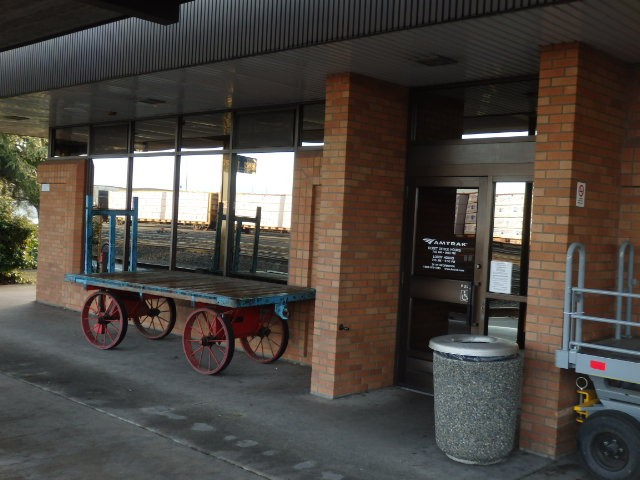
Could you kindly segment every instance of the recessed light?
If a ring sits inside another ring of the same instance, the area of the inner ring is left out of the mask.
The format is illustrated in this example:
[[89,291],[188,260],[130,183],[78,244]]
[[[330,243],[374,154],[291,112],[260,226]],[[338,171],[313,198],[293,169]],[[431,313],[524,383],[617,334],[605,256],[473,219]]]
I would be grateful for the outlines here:
[[27,117],[18,115],[4,115],[3,118],[11,120],[22,121],[28,120],[31,118]]
[[148,97],[147,98],[139,99],[138,102],[147,104],[152,105],[164,104],[167,103],[165,100]]
[[416,62],[426,66],[432,67],[439,66],[449,65],[459,63],[455,59],[441,55],[435,54],[417,59]]

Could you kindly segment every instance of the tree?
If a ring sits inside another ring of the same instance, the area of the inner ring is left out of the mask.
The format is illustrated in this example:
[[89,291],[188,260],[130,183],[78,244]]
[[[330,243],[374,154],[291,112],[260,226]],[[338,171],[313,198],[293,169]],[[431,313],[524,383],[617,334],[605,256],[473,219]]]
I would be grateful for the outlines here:
[[36,227],[24,217],[15,214],[13,207],[13,200],[9,197],[0,195],[0,242],[0,283],[23,283],[23,278],[17,269],[35,269],[37,258],[37,242]]
[[16,203],[31,205],[39,211],[39,186],[37,182],[36,174],[38,165],[47,158],[47,142],[43,139],[31,137],[23,137],[6,134],[0,134],[0,194],[13,198]]

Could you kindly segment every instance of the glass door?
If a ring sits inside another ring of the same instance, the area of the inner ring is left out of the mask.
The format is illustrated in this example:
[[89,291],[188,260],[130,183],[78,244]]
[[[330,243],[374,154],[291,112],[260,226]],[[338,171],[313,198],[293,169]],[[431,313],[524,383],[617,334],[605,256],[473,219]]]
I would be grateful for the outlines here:
[[484,301],[483,277],[485,260],[487,256],[487,216],[483,208],[487,203],[487,178],[445,178],[412,188],[411,208],[413,213],[410,252],[406,257],[404,281],[404,306],[407,323],[402,354],[401,383],[431,391],[432,352],[428,347],[429,339],[446,334],[480,332],[483,327],[481,320]]
[[429,340],[436,336],[461,333],[486,334],[517,341],[522,347],[526,304],[532,183],[521,181],[496,181],[491,177],[444,177],[422,181],[410,187],[409,211],[411,215],[406,240],[403,280],[402,313],[404,326],[401,332],[399,383],[419,390],[432,391],[432,352],[428,347]]

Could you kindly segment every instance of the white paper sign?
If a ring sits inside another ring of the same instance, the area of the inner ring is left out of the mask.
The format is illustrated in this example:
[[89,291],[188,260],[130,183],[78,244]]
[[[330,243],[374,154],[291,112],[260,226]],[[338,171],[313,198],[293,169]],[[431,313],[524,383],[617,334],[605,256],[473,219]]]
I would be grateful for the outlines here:
[[497,261],[492,260],[490,270],[490,282],[489,289],[491,292],[498,293],[511,294],[512,273],[513,265],[511,262]]
[[586,183],[584,182],[577,182],[576,195],[576,206],[579,207],[584,207],[585,205],[586,189]]

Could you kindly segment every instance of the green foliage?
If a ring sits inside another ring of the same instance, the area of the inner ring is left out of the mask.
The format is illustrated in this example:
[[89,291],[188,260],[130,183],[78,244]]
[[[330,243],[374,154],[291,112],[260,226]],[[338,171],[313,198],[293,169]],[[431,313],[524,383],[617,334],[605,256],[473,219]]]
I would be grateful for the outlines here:
[[39,186],[37,182],[36,174],[38,165],[47,158],[47,143],[44,139],[29,137],[23,137],[5,134],[0,134],[0,194],[9,196],[19,203],[27,203],[39,209]]
[[34,269],[37,261],[37,231],[35,226],[24,217],[18,216],[14,213],[13,201],[5,196],[0,196],[0,236],[1,240],[0,245],[0,283],[23,283],[21,275],[15,270],[22,269]]

